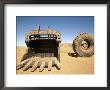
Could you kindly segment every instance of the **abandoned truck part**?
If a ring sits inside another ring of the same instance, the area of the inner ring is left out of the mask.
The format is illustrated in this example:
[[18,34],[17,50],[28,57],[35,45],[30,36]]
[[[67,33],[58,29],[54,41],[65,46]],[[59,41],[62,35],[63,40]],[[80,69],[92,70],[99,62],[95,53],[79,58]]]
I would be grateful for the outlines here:
[[23,68],[23,71],[25,71],[29,69],[31,66],[31,70],[32,72],[35,71],[38,67],[39,69],[39,71],[43,71],[44,67],[48,67],[48,70],[51,71],[52,67],[52,66],[56,66],[59,70],[60,68],[60,64],[56,57],[50,57],[52,58],[44,57],[46,58],[36,57],[33,57],[29,58],[23,61],[19,64],[18,64],[16,69],[19,70],[17,69]]
[[27,69],[31,68],[31,71],[35,71],[38,67],[39,69],[39,71],[44,71],[42,70],[46,67],[48,67],[49,72],[54,65],[57,69],[60,69],[60,49],[59,45],[61,42],[61,36],[59,32],[51,29],[44,30],[40,30],[40,26],[39,29],[28,32],[25,37],[25,42],[27,46],[27,48],[26,52],[22,58],[21,63],[17,65],[16,69],[19,70],[17,69],[23,68],[24,71],[29,70]]
[[73,41],[73,45],[72,43],[73,46],[73,49],[77,55],[81,56],[82,57],[88,57],[93,55],[94,53],[94,36],[88,33],[83,33],[79,34]]

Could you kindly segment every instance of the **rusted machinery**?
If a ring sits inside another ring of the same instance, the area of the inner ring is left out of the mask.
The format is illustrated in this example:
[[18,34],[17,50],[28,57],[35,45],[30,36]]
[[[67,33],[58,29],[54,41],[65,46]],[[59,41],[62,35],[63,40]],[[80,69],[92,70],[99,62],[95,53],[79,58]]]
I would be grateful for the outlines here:
[[24,68],[23,69],[24,71],[30,68],[31,66],[32,70],[30,71],[35,71],[38,67],[39,69],[39,71],[43,71],[44,67],[48,67],[48,70],[51,70],[52,66],[56,66],[59,70],[60,68],[60,49],[59,44],[61,41],[61,36],[59,32],[48,28],[47,30],[41,30],[40,27],[39,25],[39,28],[36,30],[31,31],[26,34],[25,38],[25,42],[28,48],[26,52],[21,61],[22,61],[19,65],[18,64],[16,69]]
[[[48,70],[51,71],[51,69],[54,65],[57,69],[60,69],[60,45],[59,45],[61,42],[61,35],[58,31],[54,30],[53,30],[49,28],[46,30],[41,30],[39,25],[39,28],[36,30],[31,31],[26,34],[25,38],[25,42],[27,46],[27,50],[22,59],[20,64],[18,64],[16,69],[19,70],[17,69],[23,68],[24,71],[29,69],[30,67],[32,72],[36,70],[38,67],[39,69],[39,71],[44,71],[42,70],[46,67],[48,67]],[[77,56],[84,57],[88,57],[93,55],[94,53],[94,36],[90,34],[86,33],[80,33],[73,41],[73,42],[72,46],[73,50]]]

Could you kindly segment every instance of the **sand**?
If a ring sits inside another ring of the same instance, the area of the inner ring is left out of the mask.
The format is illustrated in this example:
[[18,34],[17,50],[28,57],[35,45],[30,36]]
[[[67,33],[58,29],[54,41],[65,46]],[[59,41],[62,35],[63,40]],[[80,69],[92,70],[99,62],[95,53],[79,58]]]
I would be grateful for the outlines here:
[[[36,70],[33,72],[31,72],[31,69],[26,70],[28,71],[23,71],[22,69],[16,70],[16,74],[94,74],[94,55],[90,57],[81,57],[69,56],[68,53],[74,53],[73,48],[72,50],[72,45],[70,44],[64,43],[60,45],[60,59],[61,69],[59,70],[55,68],[57,67],[52,67],[52,70],[50,71],[49,72],[47,68],[46,68],[41,72],[40,72],[37,70]],[[26,51],[27,47],[17,47],[17,54],[16,52],[17,58],[16,56],[17,60],[16,60],[17,62],[15,63],[19,64],[21,61],[21,59]]]

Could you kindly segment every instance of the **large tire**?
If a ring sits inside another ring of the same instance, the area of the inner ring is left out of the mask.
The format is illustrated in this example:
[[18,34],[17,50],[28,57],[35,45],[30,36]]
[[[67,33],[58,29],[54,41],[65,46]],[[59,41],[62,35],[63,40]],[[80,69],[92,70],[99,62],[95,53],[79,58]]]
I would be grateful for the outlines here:
[[80,34],[74,39],[73,44],[73,49],[79,56],[84,57],[88,57],[93,55],[94,53],[94,36],[90,34],[86,33],[81,33],[83,34]]

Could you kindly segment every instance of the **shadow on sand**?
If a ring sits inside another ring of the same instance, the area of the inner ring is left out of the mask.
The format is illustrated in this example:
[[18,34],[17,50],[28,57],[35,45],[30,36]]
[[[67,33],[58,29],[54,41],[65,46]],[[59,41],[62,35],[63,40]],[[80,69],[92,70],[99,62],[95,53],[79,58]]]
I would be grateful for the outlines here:
[[77,53],[68,53],[68,55],[72,57],[77,57],[75,58],[80,57]]

